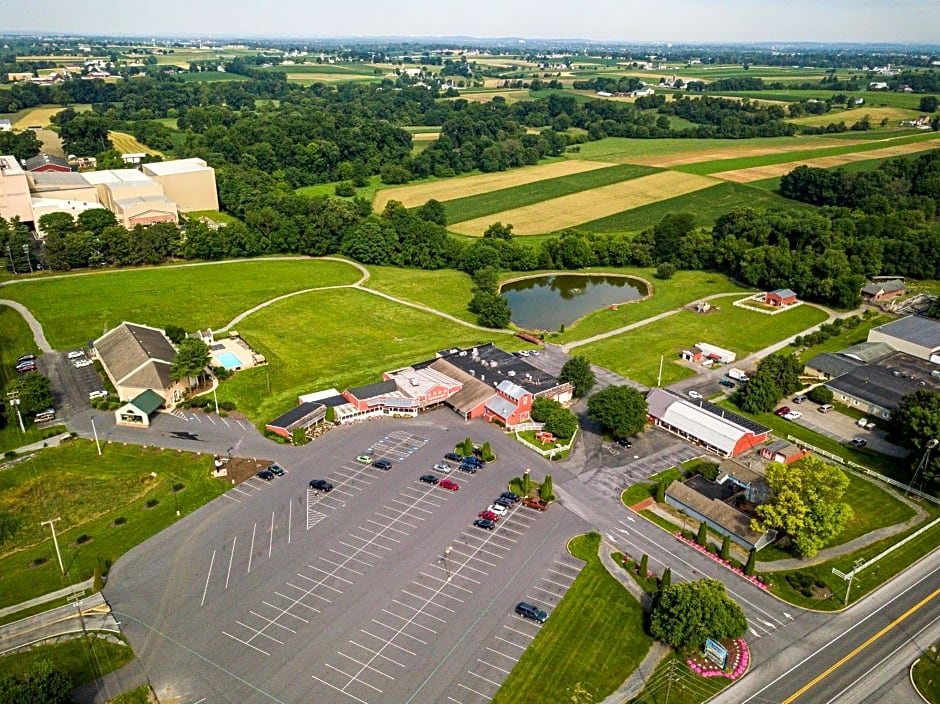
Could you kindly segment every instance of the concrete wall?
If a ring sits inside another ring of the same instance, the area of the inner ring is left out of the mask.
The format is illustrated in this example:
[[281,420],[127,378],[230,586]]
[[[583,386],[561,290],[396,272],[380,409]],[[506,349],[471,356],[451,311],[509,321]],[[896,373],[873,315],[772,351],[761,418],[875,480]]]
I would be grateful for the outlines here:
[[182,212],[201,211],[201,210],[218,211],[219,207],[214,169],[210,167],[193,171],[160,175],[154,173],[147,170],[147,165],[143,165],[143,172],[162,185],[166,197],[175,202]]
[[9,220],[15,217],[19,217],[21,221],[32,221],[31,197],[26,174],[13,156],[0,156],[0,217]]

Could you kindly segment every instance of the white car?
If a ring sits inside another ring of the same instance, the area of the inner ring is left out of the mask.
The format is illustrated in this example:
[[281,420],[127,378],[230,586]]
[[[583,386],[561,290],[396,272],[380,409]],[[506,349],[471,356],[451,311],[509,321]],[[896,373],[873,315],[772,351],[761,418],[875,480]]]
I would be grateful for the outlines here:
[[108,392],[104,390],[98,390],[89,392],[88,396],[89,400],[94,400],[100,398],[104,398],[108,396]]
[[797,411],[791,411],[787,413],[782,417],[788,420],[794,421],[802,417],[802,413]]
[[698,391],[694,390],[689,390],[688,392],[688,396],[693,399],[700,399],[703,397],[702,396]]
[[67,358],[70,360],[74,360],[86,357],[85,356],[85,352],[82,350],[75,350],[67,353]]
[[433,469],[434,469],[443,473],[449,473],[451,470],[451,466],[445,463],[441,462],[434,465]]
[[81,368],[90,366],[94,363],[89,359],[85,358],[74,360],[73,365],[77,368]]
[[486,510],[496,514],[502,517],[507,514],[507,508],[498,504],[493,504],[488,506]]

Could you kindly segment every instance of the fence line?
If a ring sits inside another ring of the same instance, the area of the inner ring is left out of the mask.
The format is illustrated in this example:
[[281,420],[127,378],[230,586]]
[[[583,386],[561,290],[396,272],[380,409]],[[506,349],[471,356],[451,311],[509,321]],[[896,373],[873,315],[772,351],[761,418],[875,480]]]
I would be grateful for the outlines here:
[[858,567],[852,570],[852,574],[857,574],[870,566],[892,552],[936,525],[940,522],[940,518],[937,518],[897,543],[888,548],[865,562]]
[[538,447],[519,436],[518,432],[515,432],[515,437],[517,441],[544,457],[548,457],[550,460],[553,455],[569,450],[573,445],[578,433],[577,429],[567,445],[553,447],[546,450]]
[[893,479],[871,469],[857,463],[845,460],[841,457],[829,452],[816,447],[792,435],[788,435],[787,440],[800,446],[811,450],[816,453],[834,460],[843,465],[851,468],[895,487],[903,490],[907,493],[912,494],[936,504],[940,505],[940,499],[929,494],[916,489],[908,485]]

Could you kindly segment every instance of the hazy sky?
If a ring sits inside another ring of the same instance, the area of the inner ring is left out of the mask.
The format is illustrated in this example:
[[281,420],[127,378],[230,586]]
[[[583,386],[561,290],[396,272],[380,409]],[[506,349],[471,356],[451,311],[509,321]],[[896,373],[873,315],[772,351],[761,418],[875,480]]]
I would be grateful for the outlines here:
[[44,31],[48,32],[151,35],[222,36],[360,37],[397,35],[414,37],[439,36],[566,38],[619,41],[716,42],[780,41],[940,43],[940,0],[645,0],[544,0],[526,3],[501,0],[358,0],[354,2],[286,0],[164,0],[160,2],[49,0],[33,3],[16,0],[0,0],[0,31]]

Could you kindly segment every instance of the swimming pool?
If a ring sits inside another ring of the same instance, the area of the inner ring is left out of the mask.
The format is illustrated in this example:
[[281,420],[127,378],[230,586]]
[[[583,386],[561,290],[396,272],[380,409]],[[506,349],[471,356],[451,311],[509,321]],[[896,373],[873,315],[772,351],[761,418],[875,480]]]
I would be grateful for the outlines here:
[[235,369],[243,366],[239,358],[233,353],[229,351],[223,352],[215,355],[216,360],[226,369]]

